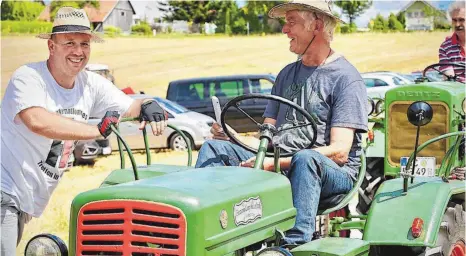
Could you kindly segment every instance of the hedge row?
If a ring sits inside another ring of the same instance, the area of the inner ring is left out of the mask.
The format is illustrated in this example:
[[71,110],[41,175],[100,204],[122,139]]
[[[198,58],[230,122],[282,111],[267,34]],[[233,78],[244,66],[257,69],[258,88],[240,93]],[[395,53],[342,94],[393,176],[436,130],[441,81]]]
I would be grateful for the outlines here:
[[19,33],[27,33],[34,34],[51,32],[52,28],[52,23],[48,22],[36,21],[16,21],[4,20],[6,21],[1,21],[1,30],[2,34]]

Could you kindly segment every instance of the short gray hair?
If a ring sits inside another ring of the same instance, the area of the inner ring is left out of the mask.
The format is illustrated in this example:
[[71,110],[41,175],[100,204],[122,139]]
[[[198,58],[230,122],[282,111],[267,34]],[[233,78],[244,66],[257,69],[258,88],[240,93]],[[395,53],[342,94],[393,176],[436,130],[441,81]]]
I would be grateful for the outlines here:
[[448,9],[448,13],[449,17],[447,18],[451,18],[453,12],[454,12],[458,10],[465,9],[465,1],[457,1],[455,2],[454,2],[450,5]]
[[309,21],[309,23],[304,25],[307,30],[311,29],[310,28],[311,22],[317,19],[321,20],[323,21],[324,35],[324,39],[329,43],[333,40],[333,36],[337,21],[335,19],[324,14],[318,12],[306,11],[298,11],[298,13],[305,21]]

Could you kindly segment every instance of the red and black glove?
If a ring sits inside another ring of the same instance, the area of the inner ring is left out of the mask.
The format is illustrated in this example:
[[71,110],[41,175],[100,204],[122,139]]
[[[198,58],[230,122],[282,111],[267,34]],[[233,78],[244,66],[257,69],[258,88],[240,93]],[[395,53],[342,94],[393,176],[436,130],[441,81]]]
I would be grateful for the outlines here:
[[104,138],[106,138],[110,135],[112,131],[111,129],[111,125],[115,125],[118,123],[120,115],[117,111],[107,111],[105,115],[97,126],[98,126],[99,131]]
[[140,119],[141,121],[158,122],[169,119],[167,114],[163,109],[157,102],[152,100],[144,103],[141,106]]

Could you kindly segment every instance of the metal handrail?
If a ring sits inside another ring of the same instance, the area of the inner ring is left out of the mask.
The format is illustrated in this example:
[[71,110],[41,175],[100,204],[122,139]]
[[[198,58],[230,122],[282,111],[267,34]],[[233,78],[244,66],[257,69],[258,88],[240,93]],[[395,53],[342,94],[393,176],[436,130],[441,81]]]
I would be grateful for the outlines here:
[[[123,138],[119,132],[118,126],[113,126],[112,124],[111,128],[117,137],[118,144],[118,148],[120,155],[120,168],[125,170],[125,159],[122,144],[128,153],[132,166],[132,167],[136,181],[139,179],[137,170],[137,166],[131,149]],[[187,166],[191,166],[192,162],[192,155],[191,142],[189,138],[179,129],[173,125],[169,124],[166,126],[174,130],[183,138],[187,145],[188,153],[188,161]],[[150,148],[147,134],[146,129],[142,129],[143,136],[144,140],[146,157],[146,161],[147,165],[151,164]],[[119,122],[139,121],[139,118],[122,118]]]

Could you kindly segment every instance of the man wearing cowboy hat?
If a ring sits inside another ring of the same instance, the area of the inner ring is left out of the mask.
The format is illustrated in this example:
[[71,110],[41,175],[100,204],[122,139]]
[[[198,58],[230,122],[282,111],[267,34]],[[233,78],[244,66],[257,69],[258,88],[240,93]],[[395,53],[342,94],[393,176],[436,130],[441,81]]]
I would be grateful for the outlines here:
[[[304,108],[313,116],[317,126],[317,138],[313,149],[306,149],[310,144],[313,131],[307,126],[300,129],[291,129],[278,134],[274,139],[274,144],[278,143],[282,150],[289,152],[299,151],[292,157],[280,159],[280,168],[286,171],[292,187],[293,203],[297,210],[296,225],[287,232],[282,242],[286,244],[302,244],[311,240],[315,229],[315,219],[318,208],[319,200],[331,197],[335,195],[349,193],[359,172],[361,148],[361,133],[367,132],[367,117],[366,104],[367,94],[365,85],[358,71],[341,55],[334,52],[330,46],[333,36],[334,28],[339,19],[332,14],[330,2],[322,0],[294,1],[275,6],[269,12],[270,18],[285,18],[286,22],[282,30],[290,40],[289,45],[290,51],[298,55],[298,60],[282,69],[276,79],[271,93],[295,102]],[[238,165],[253,168],[255,159],[254,154],[224,140],[228,140],[218,124],[214,124],[212,130],[215,139],[224,139],[206,141],[200,150],[196,167],[231,165]],[[273,124],[277,127],[286,128],[305,119],[300,114],[285,105],[270,100],[264,114],[264,122]],[[264,169],[270,171],[274,170],[274,159],[266,158],[264,162]]]
[[[32,217],[40,217],[70,160],[75,141],[95,139],[102,136],[107,137],[111,132],[111,125],[116,124],[120,117],[141,117],[141,130],[149,121],[154,135],[161,135],[166,125],[166,115],[161,107],[152,99],[134,100],[126,95],[105,78],[95,73],[83,71],[88,61],[90,54],[91,41],[102,42],[102,38],[90,31],[90,23],[84,10],[65,7],[58,10],[54,21],[52,33],[42,34],[37,37],[48,40],[49,57],[47,61],[27,64],[17,69],[9,81],[2,104],[1,113],[1,241],[1,255],[15,255],[15,248],[21,237],[24,224]],[[88,117],[102,117],[102,121],[96,126],[87,124]]]

